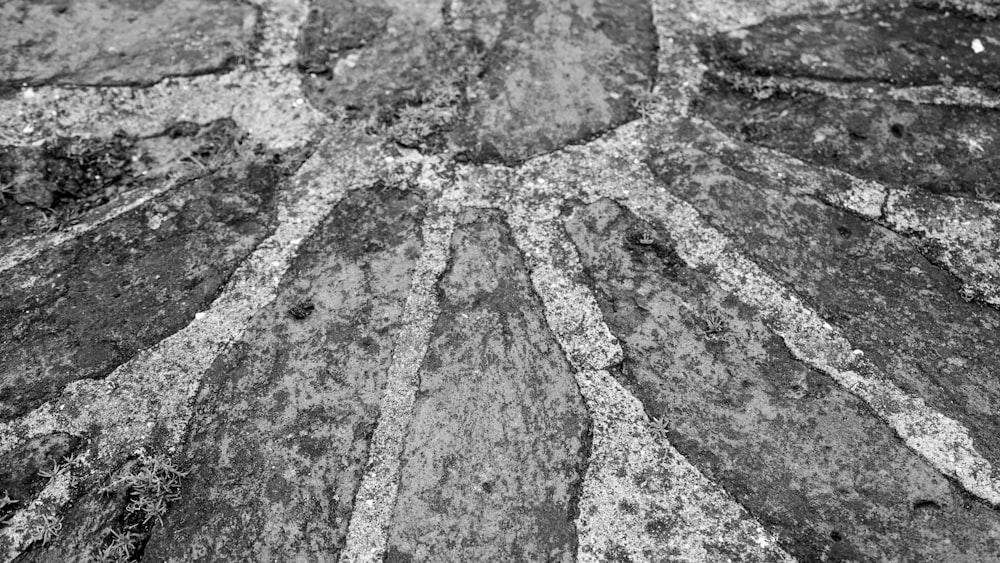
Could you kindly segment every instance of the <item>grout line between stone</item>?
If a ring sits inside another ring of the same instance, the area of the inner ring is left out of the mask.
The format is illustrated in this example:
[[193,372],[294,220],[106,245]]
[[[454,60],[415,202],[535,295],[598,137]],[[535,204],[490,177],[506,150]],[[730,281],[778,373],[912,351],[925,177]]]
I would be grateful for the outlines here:
[[450,253],[450,244],[455,225],[455,214],[448,209],[439,209],[434,218],[422,226],[423,245],[404,310],[402,322],[404,328],[397,340],[388,372],[386,388],[382,399],[379,418],[370,446],[367,467],[356,494],[344,549],[338,560],[342,562],[382,562],[387,549],[389,529],[397,495],[405,440],[412,418],[416,392],[419,385],[418,373],[428,348],[432,329],[439,313],[436,290],[438,281],[446,267]]
[[116,205],[111,206],[89,221],[77,224],[64,231],[58,231],[44,235],[16,239],[0,257],[0,274],[36,257],[44,252],[87,234],[98,227],[185,183],[186,179],[170,179],[164,181],[163,185],[147,190],[127,195],[124,201]]
[[[572,279],[583,270],[574,246],[562,230],[554,204],[546,206],[515,204],[509,208],[509,219],[517,245],[530,267],[532,284],[544,303],[547,322],[568,358],[592,420],[592,451],[583,480],[579,505],[577,562],[602,562],[608,554],[624,550],[632,561],[658,561],[666,552],[684,561],[710,561],[712,548],[724,545],[741,553],[745,561],[794,561],[737,501],[704,476],[666,440],[658,440],[651,434],[642,404],[605,370],[622,361],[623,351],[608,327],[591,290]],[[649,532],[647,523],[668,519],[675,525],[666,541]]]
[[955,478],[966,490],[995,506],[1000,505],[1000,480],[993,465],[976,450],[969,431],[960,423],[927,406],[924,399],[907,394],[871,366],[864,370],[857,369],[862,352],[854,349],[840,331],[826,322],[735,248],[728,239],[705,223],[693,207],[669,194],[660,193],[653,197],[633,195],[625,204],[636,214],[662,224],[678,242],[676,251],[692,267],[711,267],[719,284],[748,305],[759,309],[796,358],[828,375],[867,403],[877,415],[890,425],[909,447],[945,475]]
[[[19,419],[0,425],[0,454],[5,453],[27,440],[56,431],[64,431],[81,437],[95,427],[101,428],[96,452],[94,473],[149,439],[155,427],[167,430],[166,447],[172,453],[184,437],[201,379],[224,348],[242,335],[255,313],[275,298],[281,281],[302,242],[314,231],[347,191],[374,183],[378,160],[369,148],[348,138],[343,144],[324,145],[300,168],[280,210],[278,227],[235,272],[221,294],[206,311],[196,314],[194,320],[181,330],[122,364],[104,380],[79,380],[68,385],[58,400],[46,403]],[[50,499],[60,505],[69,499],[68,495]]]

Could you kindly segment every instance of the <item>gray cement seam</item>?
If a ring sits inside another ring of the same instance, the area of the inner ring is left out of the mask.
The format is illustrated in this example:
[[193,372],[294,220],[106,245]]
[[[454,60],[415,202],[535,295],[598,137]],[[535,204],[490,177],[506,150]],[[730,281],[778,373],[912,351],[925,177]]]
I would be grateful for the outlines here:
[[[378,421],[370,446],[367,465],[356,495],[344,548],[338,560],[345,562],[381,562],[387,549],[388,530],[396,502],[404,441],[412,419],[419,370],[428,348],[431,330],[439,312],[436,290],[438,280],[447,265],[455,219],[454,210],[439,207],[422,227],[423,245],[403,314],[403,331],[396,343],[389,369]],[[428,186],[426,177],[423,186],[437,192],[438,186]]]
[[16,239],[0,248],[0,274],[37,257],[42,253],[79,237],[169,191],[183,183],[183,179],[169,179],[153,189],[134,190],[117,201],[110,203],[91,217],[64,230]]
[[260,11],[261,22],[259,27],[261,39],[254,57],[254,67],[291,67],[297,62],[297,53],[296,43],[302,26],[308,16],[309,8],[309,0],[246,0]]
[[967,429],[961,424],[928,407],[922,398],[911,396],[884,378],[866,376],[853,369],[860,355],[835,327],[824,321],[782,285],[768,276],[720,233],[706,224],[691,205],[657,188],[653,178],[636,177],[631,193],[622,202],[637,214],[664,226],[678,242],[677,252],[692,267],[704,266],[711,267],[718,282],[745,303],[760,309],[773,328],[783,339],[796,358],[825,373],[866,402],[911,448],[944,474],[954,478],[968,491],[994,505],[1000,504],[1000,480],[993,465],[977,451]]
[[[592,448],[582,487],[578,520],[578,561],[598,561],[611,549],[624,549],[632,561],[655,561],[663,553],[682,554],[680,561],[711,561],[709,544],[740,555],[743,561],[794,561],[744,508],[729,494],[699,472],[665,439],[655,439],[648,427],[648,419],[641,404],[605,370],[622,360],[622,350],[606,324],[591,290],[572,279],[583,272],[579,257],[558,221],[558,199],[543,206],[522,204],[526,198],[518,197],[507,211],[517,245],[530,267],[532,284],[544,303],[547,322],[569,359],[592,420]],[[658,519],[673,519],[674,526],[666,538],[654,536],[647,524]],[[625,505],[638,509],[624,510]]]
[[1000,504],[1000,479],[994,466],[977,451],[967,428],[925,404],[924,399],[909,395],[877,373],[867,376],[855,369],[862,354],[842,334],[799,300],[792,292],[766,274],[723,235],[705,223],[691,205],[672,195],[652,177],[640,157],[644,151],[644,123],[633,122],[585,145],[576,146],[525,162],[523,173],[534,171],[559,185],[542,190],[552,197],[577,197],[585,201],[606,197],[619,202],[641,217],[664,226],[678,242],[677,252],[691,267],[706,266],[711,268],[718,283],[745,303],[761,310],[768,323],[783,340],[796,358],[828,375],[860,398],[903,439],[909,448],[925,459],[940,472],[955,479],[968,491],[995,506]]
[[[186,120],[204,124],[228,116],[249,132],[251,139],[275,150],[301,146],[314,139],[317,130],[328,127],[330,120],[306,102],[300,91],[301,78],[294,68],[297,35],[309,9],[303,0],[253,0],[261,11],[263,36],[254,69],[239,68],[226,74],[167,79],[149,88],[117,87],[85,88],[47,87],[22,89],[18,96],[0,102],[0,142],[16,145],[36,144],[53,135],[110,137],[118,128],[137,136],[157,134],[174,121]],[[177,183],[168,181],[164,186],[127,196],[82,223],[67,230],[14,241],[15,245],[5,245],[0,254],[0,274],[80,235],[170,190]]]
[[[84,437],[92,426],[101,427],[99,449],[95,450],[93,471],[75,478],[86,478],[110,466],[114,460],[147,441],[156,426],[168,430],[167,449],[172,453],[183,437],[190,418],[191,403],[199,388],[201,378],[228,344],[240,337],[255,312],[272,301],[297,249],[348,190],[362,188],[375,182],[376,157],[372,154],[376,149],[361,142],[347,142],[341,145],[331,143],[323,146],[304,164],[293,179],[286,204],[279,212],[279,226],[241,266],[209,309],[198,314],[188,326],[149,349],[143,351],[102,380],[81,380],[67,386],[58,401],[46,403],[20,419],[0,425],[0,454],[31,438],[60,431]],[[68,487],[59,487],[41,495],[47,502],[33,503],[19,512],[18,521],[30,522],[70,500]],[[27,545],[15,546],[8,544],[1,547],[16,556]],[[24,534],[15,529],[11,534]]]
[[53,136],[109,137],[120,129],[131,135],[144,136],[157,134],[174,121],[190,121],[203,124],[222,118],[231,118],[255,140],[272,149],[280,150],[302,145],[311,139],[318,128],[329,122],[327,117],[307,103],[301,91],[301,76],[294,66],[298,33],[308,13],[307,1],[299,0],[251,0],[260,9],[262,38],[251,67],[241,66],[227,73],[190,77],[167,78],[150,87],[117,87],[75,88],[52,86],[22,89],[18,95],[0,101],[0,144],[31,145]]
[[[749,172],[780,179],[797,192],[816,196],[821,200],[864,218],[878,223],[903,236],[926,239],[937,242],[945,251],[937,258],[949,273],[963,282],[962,295],[967,299],[977,299],[1000,308],[1000,258],[995,250],[1000,247],[1000,203],[938,194],[929,194],[914,189],[889,187],[876,181],[861,179],[847,173],[808,163],[770,149],[756,148],[750,157],[736,156],[738,166]],[[825,187],[834,184],[833,180],[840,180],[850,188],[838,190]],[[729,140],[718,149],[739,148],[735,141]]]

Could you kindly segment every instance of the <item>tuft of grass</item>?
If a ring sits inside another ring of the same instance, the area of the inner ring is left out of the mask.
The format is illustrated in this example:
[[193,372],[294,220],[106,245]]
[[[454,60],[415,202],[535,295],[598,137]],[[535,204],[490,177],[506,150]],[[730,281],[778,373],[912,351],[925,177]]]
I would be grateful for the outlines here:
[[150,455],[143,450],[139,450],[137,463],[128,468],[127,472],[115,478],[102,492],[111,493],[124,490],[128,500],[124,510],[121,531],[110,527],[106,530],[102,545],[96,548],[95,555],[100,561],[108,563],[121,563],[132,560],[134,555],[153,524],[162,524],[169,503],[180,499],[179,491],[181,479],[188,475],[174,466],[167,457],[158,454]]
[[642,118],[656,123],[662,121],[669,109],[667,102],[659,93],[642,88],[636,88],[630,91],[630,96],[632,105],[637,114]]
[[117,478],[111,486],[115,488],[124,486],[127,490],[130,499],[126,507],[126,513],[142,515],[144,525],[154,519],[162,526],[162,518],[165,514],[168,502],[179,500],[180,480],[187,474],[174,467],[166,457],[161,455],[148,455],[140,449],[139,456],[139,463],[128,473]]
[[364,131],[368,134],[385,137],[396,144],[407,148],[441,150],[444,145],[443,134],[450,130],[475,96],[469,92],[478,79],[484,65],[485,53],[476,42],[460,34],[446,33],[432,36],[434,67],[442,70],[441,75],[422,90],[395,101],[388,106],[375,106],[362,125]]
[[669,432],[669,425],[662,417],[652,417],[647,423],[648,428],[655,438],[662,440],[668,438]]
[[62,526],[62,519],[54,514],[44,514],[31,523],[30,543],[39,542],[43,545],[47,544],[57,536],[61,530]]
[[107,529],[105,531],[108,538],[103,546],[97,549],[96,554],[97,559],[103,563],[125,563],[131,560],[139,541],[143,538],[141,534],[132,531],[120,532],[114,529]]
[[710,339],[714,339],[720,337],[728,331],[728,325],[723,316],[717,313],[712,313],[702,318],[703,330],[706,337]]

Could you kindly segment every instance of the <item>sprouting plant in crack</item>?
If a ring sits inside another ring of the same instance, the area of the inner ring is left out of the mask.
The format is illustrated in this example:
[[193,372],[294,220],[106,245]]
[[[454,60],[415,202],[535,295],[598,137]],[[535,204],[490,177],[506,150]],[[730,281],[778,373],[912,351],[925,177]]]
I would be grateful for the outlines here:
[[161,526],[169,503],[180,499],[180,480],[188,474],[179,470],[164,456],[156,454],[151,455],[142,450],[137,450],[137,461],[101,491],[107,494],[124,491],[128,501],[125,507],[120,530],[112,528],[106,530],[103,543],[96,550],[96,554],[101,561],[125,561],[129,560],[154,522]]
[[651,417],[647,423],[647,427],[655,438],[662,440],[667,438],[669,433],[669,425],[662,417]]
[[19,501],[10,497],[8,491],[4,489],[4,493],[3,497],[0,497],[0,510],[2,510],[8,506],[19,503]]
[[120,532],[114,529],[107,529],[105,531],[108,538],[103,546],[99,547],[96,552],[97,559],[103,563],[125,563],[131,559],[137,545],[143,535],[132,531]]
[[38,473],[39,476],[50,481],[50,482],[65,475],[69,470],[69,464],[61,464],[54,460],[51,467],[42,469]]
[[778,87],[778,85],[773,78],[759,79],[752,78],[744,75],[737,75],[730,80],[734,89],[740,92],[748,94],[755,99],[760,100],[768,99],[774,95]]
[[139,462],[129,473],[117,477],[112,484],[112,488],[125,487],[129,496],[129,502],[126,506],[126,513],[142,516],[143,525],[155,520],[162,525],[162,517],[166,514],[167,502],[179,500],[180,479],[187,475],[173,466],[167,458],[161,455],[149,455],[139,449]]
[[632,106],[641,118],[656,121],[662,118],[667,112],[666,102],[661,94],[642,88],[637,88],[630,91]]
[[15,185],[12,183],[5,184],[0,182],[0,206],[6,204],[7,198],[15,194]]
[[703,329],[705,336],[711,339],[717,338],[728,331],[728,326],[724,317],[717,313],[712,313],[702,318]]
[[[6,511],[8,506],[16,505],[20,503],[20,501],[9,496],[8,490],[4,490],[4,493],[2,497],[0,497],[0,513]],[[10,515],[4,515],[0,514],[0,525],[6,524],[10,517]]]
[[649,231],[643,231],[639,239],[638,240],[639,244],[646,245],[652,245],[655,241],[652,235]]
[[30,543],[39,542],[43,545],[47,544],[51,541],[58,535],[62,528],[62,519],[54,514],[43,514],[30,523]]

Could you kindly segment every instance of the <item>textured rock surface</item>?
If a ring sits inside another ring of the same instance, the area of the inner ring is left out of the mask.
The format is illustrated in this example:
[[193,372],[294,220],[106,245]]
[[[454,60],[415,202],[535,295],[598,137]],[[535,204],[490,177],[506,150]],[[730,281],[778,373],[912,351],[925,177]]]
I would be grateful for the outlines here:
[[387,561],[551,560],[572,561],[576,549],[573,520],[589,439],[586,411],[568,365],[540,315],[540,307],[506,227],[497,213],[467,213],[460,218],[452,244],[453,259],[441,282],[441,309],[421,371],[413,420],[404,453],[399,496],[390,530]]
[[565,224],[595,288],[610,328],[622,342],[626,357],[621,376],[651,414],[668,424],[670,441],[707,476],[722,483],[744,506],[778,536],[781,546],[801,560],[981,560],[998,551],[1000,518],[986,506],[968,503],[960,491],[909,450],[857,399],[829,378],[792,359],[784,344],[754,317],[754,311],[742,305],[703,274],[683,266],[673,249],[674,241],[613,203],[602,201],[574,211]]
[[[966,421],[980,447],[996,456],[1000,451],[995,413],[1000,397],[1000,387],[991,373],[999,360],[996,327],[1000,326],[1000,316],[995,309],[964,301],[955,278],[928,261],[901,236],[802,194],[794,194],[775,182],[754,178],[739,179],[739,172],[711,160],[687,178],[674,182],[673,189],[682,194],[715,226],[730,236],[772,275],[790,286],[827,321],[845,331],[848,340],[865,351],[865,357],[904,389],[922,397],[939,410]],[[654,159],[652,165],[660,174],[669,175],[667,159]]]
[[0,561],[536,561],[597,562],[992,561],[1000,551],[1000,331],[1000,204],[997,197],[1000,94],[996,0],[917,0],[901,4],[836,0],[420,0],[6,2],[0,10],[0,132]]
[[272,227],[276,185],[281,179],[281,170],[267,165],[249,164],[179,186],[144,207],[126,214],[86,236],[44,254],[5,274],[0,285],[0,322],[3,344],[0,353],[0,418],[9,420],[58,395],[65,385],[78,379],[103,377],[136,353],[183,327],[216,296],[230,274]]
[[474,5],[427,2],[407,6],[330,0],[317,3],[305,28],[300,47],[300,67],[307,73],[305,88],[311,99],[326,110],[364,116],[390,129],[396,139],[414,146],[446,147],[473,161],[517,162],[596,135],[632,117],[631,99],[638,93],[649,89],[655,76],[656,43],[650,7],[642,1],[578,1],[562,3],[543,1],[491,1]]
[[415,259],[420,253],[419,230],[422,212],[420,198],[393,190],[356,192],[340,204],[313,238],[305,243],[275,302],[256,316],[247,335],[211,368],[199,397],[191,436],[185,448],[191,469],[184,487],[187,493],[145,549],[144,560],[290,560],[307,557],[333,560],[342,549],[354,497],[365,462],[391,355]]
[[712,58],[751,74],[817,78],[840,81],[883,81],[897,85],[919,85],[949,83],[989,87],[995,89],[999,86],[1000,36],[995,22],[944,9],[933,9],[902,5],[879,5],[854,11],[844,11],[821,16],[805,15],[774,18],[761,24],[715,36],[702,42],[702,51]]
[[28,0],[11,0],[0,5],[0,21],[4,22],[4,33],[0,40],[0,87],[51,83],[81,85],[148,85],[168,76],[188,76],[217,71],[249,53],[257,15],[251,6],[236,1],[176,0],[58,0],[50,2],[35,2]]

